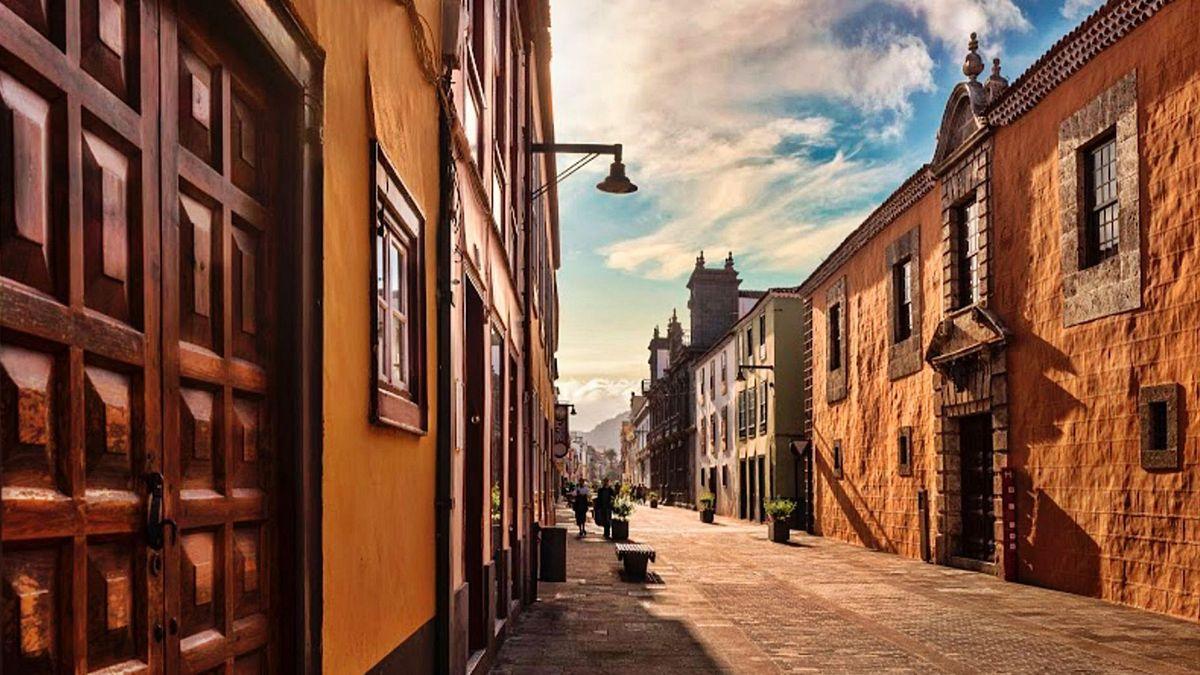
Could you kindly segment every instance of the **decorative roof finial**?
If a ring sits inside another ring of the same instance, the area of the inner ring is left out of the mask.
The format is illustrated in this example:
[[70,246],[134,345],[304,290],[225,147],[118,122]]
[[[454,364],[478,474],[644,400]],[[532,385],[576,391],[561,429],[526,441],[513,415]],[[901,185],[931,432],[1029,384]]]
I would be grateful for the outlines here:
[[725,263],[725,268],[729,269],[733,268],[734,264],[733,255],[731,251],[729,251]]
[[1001,74],[1000,58],[994,58],[993,63],[992,72],[985,85],[989,105],[1000,97],[1007,88],[1010,83]]
[[977,52],[978,48],[978,41],[976,32],[971,32],[968,48],[969,50],[965,58],[962,71],[971,81],[975,81],[979,74],[983,73],[984,67],[982,59]]
[[660,328],[657,324],[654,328],[653,337],[657,340],[660,336]]
[[702,268],[705,266],[705,262],[704,251],[700,250],[699,256],[696,260],[696,265],[698,268]]

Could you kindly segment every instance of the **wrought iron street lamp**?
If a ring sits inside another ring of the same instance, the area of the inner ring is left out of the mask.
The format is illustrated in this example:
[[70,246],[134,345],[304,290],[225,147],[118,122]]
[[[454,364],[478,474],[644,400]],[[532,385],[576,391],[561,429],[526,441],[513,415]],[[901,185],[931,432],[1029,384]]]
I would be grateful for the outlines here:
[[532,195],[533,200],[538,198],[552,186],[560,182],[581,169],[602,154],[613,155],[614,160],[610,165],[609,175],[596,185],[598,190],[612,194],[627,194],[637,191],[638,187],[627,178],[622,160],[622,144],[570,143],[533,143],[532,152],[574,154],[580,154],[585,156],[576,161],[552,180],[537,188]]
[[740,382],[745,382],[746,380],[745,370],[760,370],[773,371],[774,367],[770,365],[739,365],[736,380]]

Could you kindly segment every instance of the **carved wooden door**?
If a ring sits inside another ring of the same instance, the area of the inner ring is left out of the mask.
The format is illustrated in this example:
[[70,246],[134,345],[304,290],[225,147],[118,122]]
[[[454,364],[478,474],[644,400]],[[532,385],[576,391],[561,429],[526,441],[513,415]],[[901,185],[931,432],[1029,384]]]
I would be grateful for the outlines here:
[[[3,491],[0,527],[3,600],[0,639],[3,672],[177,672],[210,669],[260,671],[271,665],[271,564],[274,434],[268,407],[273,373],[268,357],[274,317],[263,300],[271,292],[274,140],[260,121],[267,101],[264,87],[202,21],[176,18],[173,1],[160,7],[157,0],[0,0],[0,442]],[[166,515],[179,523],[159,552],[146,532],[151,503],[148,476],[165,475]]]
[[[161,8],[163,279],[163,343],[164,475],[173,489],[170,509],[179,526],[176,544],[167,547],[166,607],[168,664],[173,672],[265,672],[276,655],[268,649],[279,622],[267,619],[276,600],[273,559],[274,465],[275,450],[272,346],[274,338],[273,275],[277,228],[274,160],[287,106],[270,96],[266,85],[231,39],[230,18],[192,2],[164,0]],[[265,115],[273,102],[275,124],[267,124]]]
[[158,91],[153,3],[115,0],[40,1],[0,0],[0,399],[2,463],[3,670],[8,673],[89,672],[111,667],[127,673],[159,668],[163,655],[152,628],[162,621],[161,568],[155,566],[142,535],[146,508],[143,475],[160,467],[159,289],[154,280],[159,263]]
[[959,432],[961,483],[961,503],[962,535],[960,553],[963,557],[989,562],[994,561],[995,539],[993,445],[990,413],[959,418]]

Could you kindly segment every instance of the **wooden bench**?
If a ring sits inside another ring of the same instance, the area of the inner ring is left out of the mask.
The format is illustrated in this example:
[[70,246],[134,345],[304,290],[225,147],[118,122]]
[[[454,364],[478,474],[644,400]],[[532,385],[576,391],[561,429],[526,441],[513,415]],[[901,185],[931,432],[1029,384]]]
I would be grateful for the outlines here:
[[655,550],[649,546],[642,544],[620,543],[615,545],[617,559],[623,562],[625,574],[630,579],[644,579],[646,575],[648,562],[654,561],[656,556]]

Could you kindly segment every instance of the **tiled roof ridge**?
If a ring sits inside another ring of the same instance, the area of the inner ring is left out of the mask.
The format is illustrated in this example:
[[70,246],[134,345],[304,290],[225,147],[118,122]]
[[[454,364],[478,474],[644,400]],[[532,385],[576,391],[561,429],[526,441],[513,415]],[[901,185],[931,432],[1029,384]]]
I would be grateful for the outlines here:
[[1071,31],[1057,41],[1013,82],[989,108],[986,114],[989,124],[994,127],[1006,125],[1014,121],[1030,110],[1047,95],[1101,52],[1142,24],[1173,0],[1108,0]]

